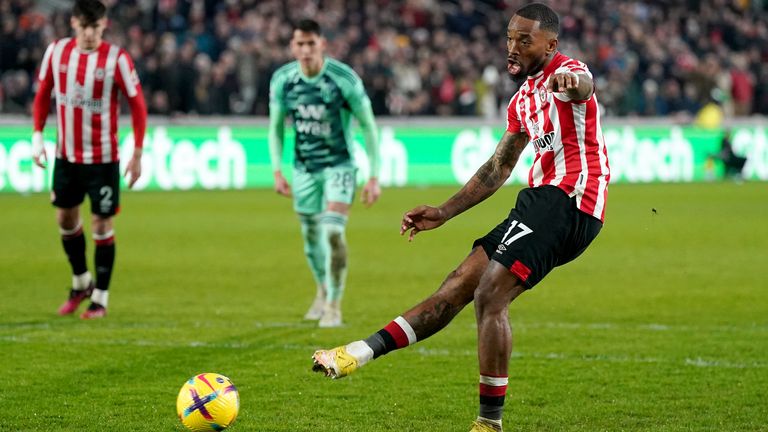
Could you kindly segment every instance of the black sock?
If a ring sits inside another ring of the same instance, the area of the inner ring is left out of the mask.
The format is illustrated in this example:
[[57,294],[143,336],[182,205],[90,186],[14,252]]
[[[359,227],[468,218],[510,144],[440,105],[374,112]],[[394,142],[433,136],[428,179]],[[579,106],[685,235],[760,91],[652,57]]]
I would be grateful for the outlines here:
[[373,357],[374,359],[391,351],[409,346],[417,341],[414,331],[409,324],[403,317],[399,316],[382,329],[372,335],[363,341],[373,350]]
[[98,242],[95,249],[96,287],[101,290],[108,291],[115,258],[115,244],[112,237],[109,242],[103,241]]
[[386,335],[391,342],[392,343],[388,344],[385,338],[381,333],[384,331],[382,329],[378,332],[373,334],[369,337],[363,341],[372,349],[374,359],[380,356],[385,354],[395,348],[391,337],[387,333]]
[[87,309],[92,311],[95,310],[102,308],[104,308],[104,306],[94,302],[92,302],[88,307]]
[[504,404],[504,397],[485,397],[481,395],[480,398],[479,412],[479,416],[491,420],[500,420],[502,419]]
[[502,418],[508,381],[508,376],[481,375],[479,387],[479,416],[491,420],[501,420]]
[[74,233],[62,235],[62,244],[71,266],[74,275],[81,275],[87,271],[86,260],[86,251],[85,238],[81,228]]

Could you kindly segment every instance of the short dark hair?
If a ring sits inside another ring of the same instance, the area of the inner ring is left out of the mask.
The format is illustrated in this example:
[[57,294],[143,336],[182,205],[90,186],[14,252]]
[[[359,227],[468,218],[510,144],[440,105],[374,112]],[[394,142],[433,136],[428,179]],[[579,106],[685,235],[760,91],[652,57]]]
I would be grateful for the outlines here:
[[559,35],[560,27],[559,18],[556,12],[546,5],[539,3],[531,3],[521,8],[515,12],[515,15],[539,22],[539,29],[546,30]]
[[100,0],[76,0],[72,12],[73,17],[79,18],[84,25],[95,24],[100,19],[106,17],[106,7]]
[[311,19],[301,19],[295,26],[294,30],[297,30],[308,33],[313,33],[319,36],[323,36],[322,35],[320,24],[316,21]]

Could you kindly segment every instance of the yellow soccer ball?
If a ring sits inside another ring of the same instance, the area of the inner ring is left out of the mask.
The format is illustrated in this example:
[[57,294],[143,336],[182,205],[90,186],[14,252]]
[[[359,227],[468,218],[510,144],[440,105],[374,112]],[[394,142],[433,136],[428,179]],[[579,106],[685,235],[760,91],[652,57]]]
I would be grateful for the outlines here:
[[239,411],[239,393],[230,379],[217,373],[203,373],[194,376],[185,382],[180,391],[177,398],[177,414],[184,426],[193,431],[198,432],[221,431],[230,426],[235,420]]

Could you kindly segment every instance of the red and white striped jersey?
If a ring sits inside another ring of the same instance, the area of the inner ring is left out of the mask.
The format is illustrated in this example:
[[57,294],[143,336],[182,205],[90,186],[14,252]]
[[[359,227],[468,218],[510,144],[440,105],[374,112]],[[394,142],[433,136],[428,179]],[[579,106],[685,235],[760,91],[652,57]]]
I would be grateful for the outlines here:
[[[127,52],[117,46],[104,42],[95,50],[85,53],[77,47],[75,38],[65,38],[52,43],[47,47],[38,75],[39,87],[35,102],[34,111],[35,131],[42,131],[48,111],[51,89],[55,94],[58,129],[56,157],[80,164],[98,164],[118,161],[117,119],[119,110],[118,89],[128,98],[134,125],[135,146],[141,148],[146,120],[146,110],[142,91],[132,60]],[[136,130],[138,121],[140,130]]]
[[554,73],[570,72],[592,76],[586,65],[578,60],[572,59],[558,52],[543,70],[527,79],[512,98],[508,107],[507,131],[511,133],[526,132],[536,152],[534,162],[529,173],[529,186],[534,187],[545,185],[557,186],[572,197],[576,197],[577,207],[582,211],[604,221],[607,191],[610,175],[607,152],[601,128],[599,106],[594,93],[585,101],[570,100],[564,93],[548,92],[546,88],[549,77]]

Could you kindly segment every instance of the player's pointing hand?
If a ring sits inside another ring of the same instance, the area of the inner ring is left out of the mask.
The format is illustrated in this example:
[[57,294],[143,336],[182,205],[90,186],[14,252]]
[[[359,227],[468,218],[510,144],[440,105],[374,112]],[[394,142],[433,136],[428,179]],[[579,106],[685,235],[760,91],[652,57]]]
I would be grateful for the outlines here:
[[547,81],[547,91],[552,92],[564,92],[577,89],[579,84],[579,78],[577,74],[573,72],[565,72],[563,73],[554,73]]
[[434,207],[422,205],[409,211],[404,214],[401,224],[400,234],[403,235],[410,229],[409,240],[411,242],[418,232],[434,229],[444,224],[447,220],[445,213],[442,209]]

